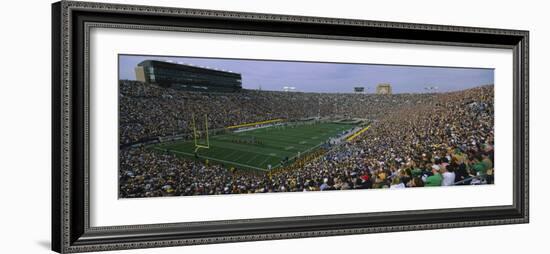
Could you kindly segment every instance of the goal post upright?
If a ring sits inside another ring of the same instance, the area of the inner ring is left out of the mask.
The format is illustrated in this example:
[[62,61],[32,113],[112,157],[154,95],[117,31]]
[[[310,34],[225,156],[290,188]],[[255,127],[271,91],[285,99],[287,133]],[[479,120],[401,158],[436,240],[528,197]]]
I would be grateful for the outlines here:
[[198,138],[197,131],[196,123],[195,118],[193,113],[192,115],[192,125],[194,141],[195,148],[195,152],[196,152],[201,148],[209,149],[209,142],[208,123],[208,118],[206,113],[205,115],[205,120],[206,140],[206,145],[202,144],[201,145],[198,141]]

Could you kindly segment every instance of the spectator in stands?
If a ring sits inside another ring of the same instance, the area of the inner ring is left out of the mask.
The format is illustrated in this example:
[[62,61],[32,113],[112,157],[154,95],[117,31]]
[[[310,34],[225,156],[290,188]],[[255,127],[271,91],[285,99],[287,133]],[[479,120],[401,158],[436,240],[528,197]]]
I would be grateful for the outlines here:
[[432,170],[432,175],[425,178],[427,179],[423,182],[425,182],[425,186],[433,187],[434,186],[441,186],[443,178],[442,177],[440,173],[440,166],[436,164],[435,164],[431,166]]
[[442,174],[441,174],[443,179],[441,185],[444,186],[449,186],[454,185],[455,181],[455,174],[453,169],[450,165],[445,163],[444,165],[441,165],[441,170]]
[[394,177],[392,180],[392,182],[390,188],[393,189],[399,189],[404,188],[406,187],[404,183],[402,181],[401,183],[401,178],[397,177]]

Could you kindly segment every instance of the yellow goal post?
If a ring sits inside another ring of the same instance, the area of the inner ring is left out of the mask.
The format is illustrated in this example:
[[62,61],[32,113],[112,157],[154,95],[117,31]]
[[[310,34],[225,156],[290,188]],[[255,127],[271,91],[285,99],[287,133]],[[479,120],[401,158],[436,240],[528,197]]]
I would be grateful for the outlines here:
[[202,148],[205,149],[210,149],[209,138],[208,119],[207,114],[204,115],[205,138],[206,144],[202,143],[202,145],[199,141],[200,137],[200,133],[197,130],[197,128],[195,120],[195,116],[196,115],[192,114],[192,125],[193,133],[195,148],[195,152]]

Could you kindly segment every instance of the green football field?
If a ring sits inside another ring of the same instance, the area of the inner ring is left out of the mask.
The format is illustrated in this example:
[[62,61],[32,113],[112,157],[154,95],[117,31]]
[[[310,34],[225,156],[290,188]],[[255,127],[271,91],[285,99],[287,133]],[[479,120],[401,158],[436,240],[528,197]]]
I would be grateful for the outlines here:
[[[211,162],[215,162],[220,163],[226,166],[233,166],[237,168],[244,168],[260,170],[267,170],[270,164],[272,169],[280,166],[281,160],[287,157],[290,159],[294,158],[299,153],[304,154],[317,148],[331,137],[334,137],[346,130],[351,129],[356,126],[351,124],[331,123],[316,123],[314,124],[309,124],[286,126],[274,126],[235,133],[218,135],[209,137],[210,148],[200,148],[197,153],[201,159],[207,159]],[[166,151],[192,159],[196,158],[194,153],[195,149],[194,141],[179,141],[155,145],[153,148],[160,151]],[[238,140],[253,141],[257,143],[252,143],[238,142]]]

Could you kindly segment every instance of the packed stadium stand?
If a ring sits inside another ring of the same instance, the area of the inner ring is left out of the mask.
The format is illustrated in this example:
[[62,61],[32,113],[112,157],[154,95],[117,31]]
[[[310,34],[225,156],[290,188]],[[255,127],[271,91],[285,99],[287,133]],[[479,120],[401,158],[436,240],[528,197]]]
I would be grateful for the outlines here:
[[[491,184],[494,180],[493,150],[494,136],[493,85],[488,85],[461,91],[444,93],[404,94],[342,94],[262,91],[242,89],[237,92],[198,92],[154,85],[138,81],[120,80],[119,85],[119,162],[119,194],[120,198],[254,193],[318,191],[381,188],[397,188],[481,184]],[[271,119],[283,119],[290,121],[309,118],[352,119],[369,119],[369,128],[352,139],[336,144],[329,144],[288,164],[267,172],[243,170],[218,163],[178,156],[173,153],[148,149],[147,144],[159,142],[162,138],[178,135],[185,139],[191,139],[193,134],[192,125],[194,114],[205,115],[210,129],[215,130],[244,123],[265,121]]]

